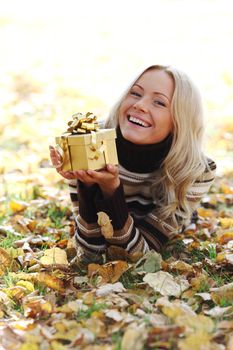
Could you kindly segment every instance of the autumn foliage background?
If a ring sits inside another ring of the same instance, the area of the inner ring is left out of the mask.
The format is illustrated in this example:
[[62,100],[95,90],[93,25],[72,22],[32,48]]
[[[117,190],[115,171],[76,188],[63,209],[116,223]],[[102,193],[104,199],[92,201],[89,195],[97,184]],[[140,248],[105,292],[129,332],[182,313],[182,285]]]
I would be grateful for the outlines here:
[[[228,0],[202,1],[163,0],[119,1],[115,4],[105,1],[41,1],[37,4],[29,1],[0,1],[0,40],[1,44],[0,67],[0,175],[0,349],[90,349],[180,349],[201,350],[203,343],[207,350],[229,350],[233,348],[233,304],[232,268],[233,264],[233,217],[232,213],[233,195],[233,80],[231,43],[233,34],[232,9]],[[54,144],[54,138],[65,130],[67,121],[74,112],[93,112],[102,118],[107,116],[110,108],[136,74],[149,65],[158,63],[174,65],[188,73],[200,88],[205,108],[206,131],[205,150],[217,163],[218,168],[216,182],[199,209],[196,225],[175,240],[162,256],[154,253],[136,263],[140,257],[125,256],[126,262],[121,260],[122,256],[113,251],[114,262],[103,266],[89,266],[88,270],[80,269],[74,260],[75,252],[72,239],[74,230],[66,185],[49,164],[48,144]],[[167,289],[153,281],[163,281],[167,277],[172,287]]]

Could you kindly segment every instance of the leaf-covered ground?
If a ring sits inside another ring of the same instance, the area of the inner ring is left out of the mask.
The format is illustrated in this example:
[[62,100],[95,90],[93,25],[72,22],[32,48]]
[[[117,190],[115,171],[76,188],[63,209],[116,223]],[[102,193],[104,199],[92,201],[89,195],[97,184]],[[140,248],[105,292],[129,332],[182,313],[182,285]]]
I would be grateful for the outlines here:
[[[204,198],[196,219],[189,229],[169,244],[161,255],[155,252],[151,252],[142,257],[138,254],[122,256],[122,252],[112,248],[109,252],[109,259],[102,265],[90,264],[86,267],[81,264],[77,258],[73,240],[74,228],[66,186],[57,179],[54,187],[46,184],[47,174],[37,176],[17,174],[17,182],[23,184],[27,189],[27,193],[22,196],[3,196],[0,200],[0,349],[39,350],[53,349],[118,350],[162,349],[183,350],[233,350],[233,190],[231,178],[217,179],[208,197]],[[2,186],[7,190],[6,183],[14,182],[13,174],[2,174]]]
[[[189,229],[169,244],[161,255],[151,252],[143,257],[138,254],[130,256],[112,247],[108,252],[108,258],[103,265],[90,264],[86,268],[79,263],[73,241],[74,227],[67,188],[52,168],[48,170],[48,146],[63,129],[66,118],[82,107],[83,111],[92,111],[97,105],[103,112],[104,104],[91,96],[87,97],[58,83],[45,86],[24,75],[19,75],[2,82],[1,107],[5,117],[0,123],[0,309],[0,350],[48,350],[80,349],[91,350],[138,350],[142,349],[173,350],[231,350],[233,346],[233,280],[232,276],[233,258],[233,189],[232,174],[217,179],[208,197],[204,198],[196,219]],[[232,128],[216,128],[218,134],[212,137],[212,143],[231,159],[233,147]]]

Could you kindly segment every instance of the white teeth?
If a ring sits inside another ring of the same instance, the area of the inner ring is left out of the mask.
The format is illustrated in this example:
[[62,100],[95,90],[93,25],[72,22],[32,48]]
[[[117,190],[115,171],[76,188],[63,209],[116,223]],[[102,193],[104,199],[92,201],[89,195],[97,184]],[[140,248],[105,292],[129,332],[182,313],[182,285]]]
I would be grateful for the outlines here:
[[149,125],[143,121],[137,118],[130,116],[129,117],[129,121],[136,123],[144,127],[148,127]]

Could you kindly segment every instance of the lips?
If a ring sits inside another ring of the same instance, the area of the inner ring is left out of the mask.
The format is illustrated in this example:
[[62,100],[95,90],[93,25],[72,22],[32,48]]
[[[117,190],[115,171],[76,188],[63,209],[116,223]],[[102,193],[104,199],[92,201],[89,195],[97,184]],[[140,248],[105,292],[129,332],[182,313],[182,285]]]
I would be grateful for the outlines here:
[[128,121],[134,124],[138,125],[142,127],[147,128],[151,126],[151,124],[137,116],[128,115],[127,117]]

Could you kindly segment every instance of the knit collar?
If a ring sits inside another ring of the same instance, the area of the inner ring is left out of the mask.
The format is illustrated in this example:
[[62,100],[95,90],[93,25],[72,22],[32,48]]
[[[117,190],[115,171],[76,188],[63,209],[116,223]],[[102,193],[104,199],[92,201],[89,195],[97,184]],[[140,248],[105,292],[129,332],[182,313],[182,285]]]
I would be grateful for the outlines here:
[[166,157],[170,149],[172,141],[172,134],[170,134],[162,141],[158,143],[154,144],[138,145],[131,142],[125,139],[122,134],[119,125],[116,130],[117,136],[116,143],[118,154],[119,163],[126,169],[132,172],[141,173],[147,173],[152,172],[159,168]]

